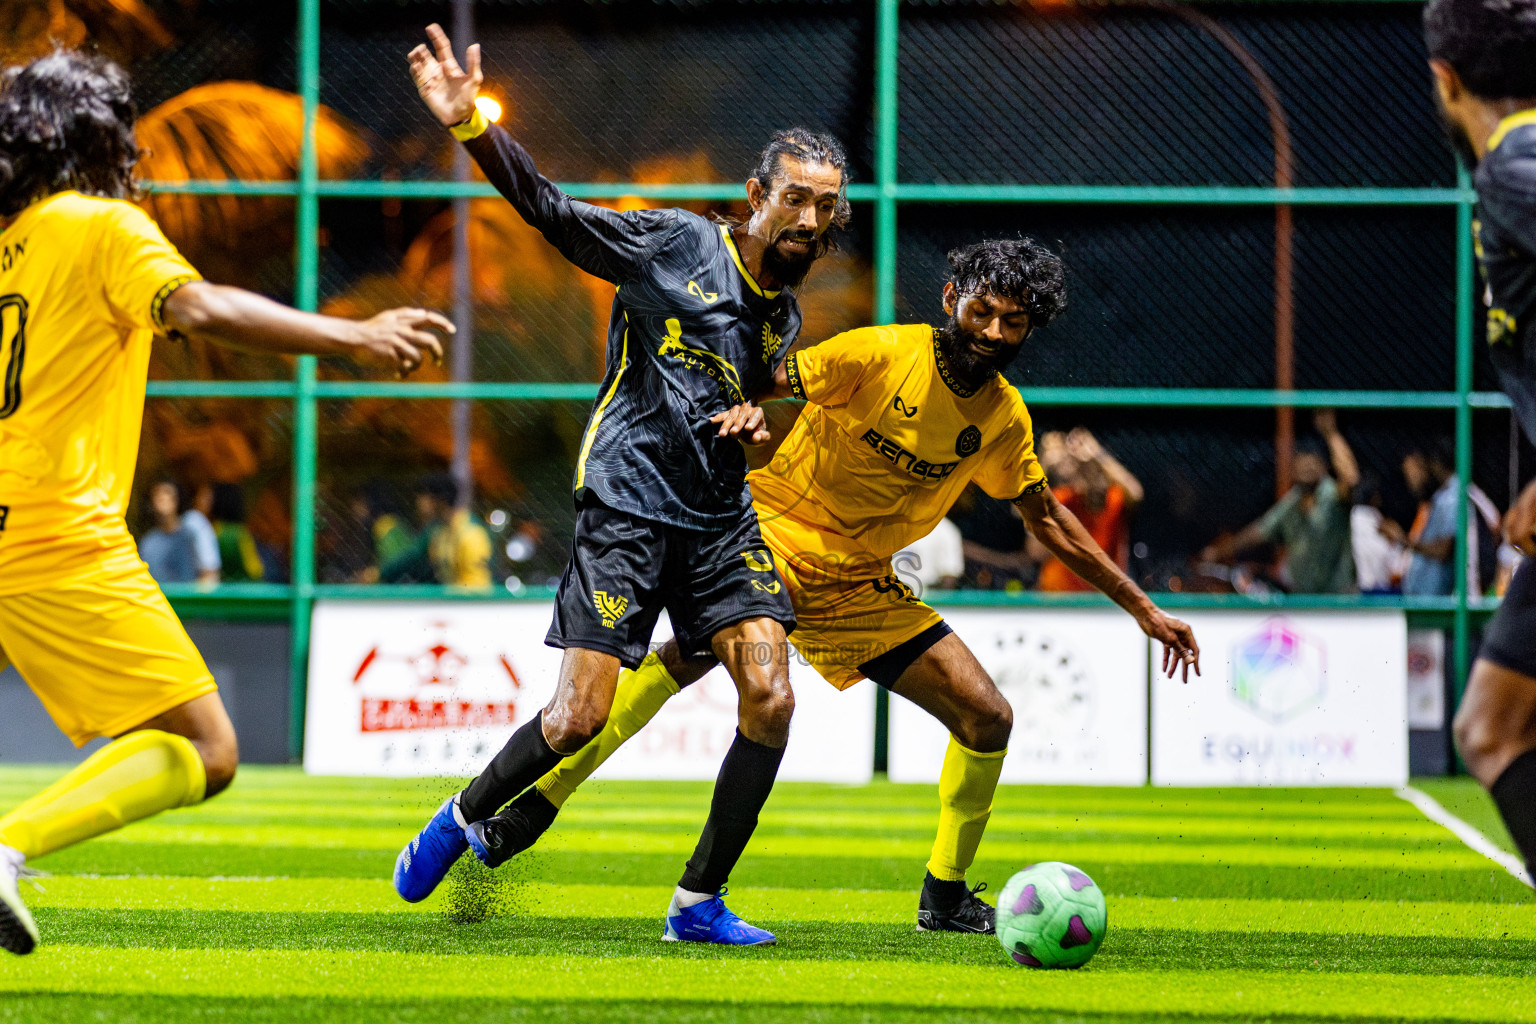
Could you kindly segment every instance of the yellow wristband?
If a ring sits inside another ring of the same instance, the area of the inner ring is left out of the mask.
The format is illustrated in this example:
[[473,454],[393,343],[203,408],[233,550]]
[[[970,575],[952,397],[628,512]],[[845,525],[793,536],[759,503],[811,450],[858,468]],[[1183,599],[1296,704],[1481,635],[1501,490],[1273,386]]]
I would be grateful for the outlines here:
[[466,142],[478,137],[483,134],[489,129],[491,123],[477,105],[471,118],[467,122],[449,127],[454,138],[462,142]]

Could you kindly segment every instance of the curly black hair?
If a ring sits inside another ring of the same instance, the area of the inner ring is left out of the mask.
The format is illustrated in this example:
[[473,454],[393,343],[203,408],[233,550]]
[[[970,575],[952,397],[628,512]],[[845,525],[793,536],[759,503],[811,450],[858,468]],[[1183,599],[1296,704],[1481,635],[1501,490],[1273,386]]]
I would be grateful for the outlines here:
[[951,279],[960,295],[987,293],[1020,302],[1029,313],[1031,328],[1043,327],[1062,314],[1067,307],[1064,265],[1061,259],[1033,238],[986,240],[949,251],[947,258],[951,269]]
[[112,61],[98,55],[61,49],[21,66],[7,69],[0,81],[0,216],[11,216],[38,199],[69,188],[87,194],[113,198],[133,198],[137,194],[133,169],[141,154],[132,132],[136,115],[128,75]]
[[1427,48],[1431,58],[1443,60],[1455,70],[1472,94],[1486,100],[1536,98],[1536,0],[1427,0],[1423,16]]

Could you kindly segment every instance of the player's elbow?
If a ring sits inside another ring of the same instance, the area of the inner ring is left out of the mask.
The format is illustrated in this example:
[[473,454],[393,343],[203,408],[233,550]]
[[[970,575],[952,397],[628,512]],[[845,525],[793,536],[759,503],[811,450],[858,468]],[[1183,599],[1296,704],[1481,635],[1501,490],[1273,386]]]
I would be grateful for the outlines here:
[[165,300],[162,310],[162,318],[166,327],[174,333],[190,337],[215,333],[226,318],[224,308],[227,304],[222,295],[223,287],[202,281],[191,281],[178,288]]

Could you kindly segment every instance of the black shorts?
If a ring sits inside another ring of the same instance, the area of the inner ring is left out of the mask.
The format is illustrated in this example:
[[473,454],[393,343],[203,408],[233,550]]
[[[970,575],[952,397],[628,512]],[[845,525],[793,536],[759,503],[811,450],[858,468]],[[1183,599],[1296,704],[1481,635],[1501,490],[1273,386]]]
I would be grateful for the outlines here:
[[1527,558],[1517,569],[1500,606],[1487,625],[1478,657],[1515,672],[1536,678],[1536,558]]
[[780,622],[788,634],[796,625],[789,596],[760,533],[755,512],[748,508],[736,524],[725,531],[698,531],[664,524],[610,508],[589,496],[579,508],[572,556],[558,587],[553,622],[544,642],[553,647],[597,650],[615,655],[625,667],[634,668],[646,656],[660,612],[666,608],[679,644],[686,656],[711,654],[711,640],[719,630],[749,619],[765,617]]

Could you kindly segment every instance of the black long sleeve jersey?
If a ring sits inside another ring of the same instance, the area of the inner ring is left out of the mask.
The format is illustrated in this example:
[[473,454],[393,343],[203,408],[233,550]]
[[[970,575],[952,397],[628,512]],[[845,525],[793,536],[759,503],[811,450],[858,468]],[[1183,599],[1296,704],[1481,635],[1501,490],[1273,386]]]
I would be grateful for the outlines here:
[[1486,288],[1488,341],[1493,362],[1526,436],[1536,442],[1536,110],[1514,114],[1504,120],[1490,140],[1489,150],[1475,172],[1474,183],[1478,197],[1478,210],[1474,225],[1476,250]]
[[619,212],[574,200],[538,173],[528,153],[504,130],[495,126],[464,145],[500,193],[576,267],[618,285],[609,325],[605,374],[581,444],[573,485],[578,503],[588,491],[613,509],[683,528],[711,530],[729,527],[750,510],[745,458],[737,440],[719,438],[710,417],[768,389],[774,369],[797,336],[801,322],[799,307],[790,293],[763,290],[745,268],[728,228],[678,209]]

